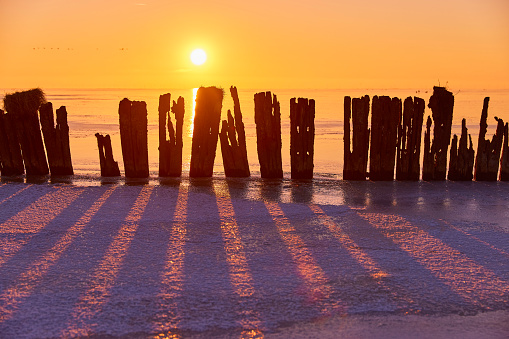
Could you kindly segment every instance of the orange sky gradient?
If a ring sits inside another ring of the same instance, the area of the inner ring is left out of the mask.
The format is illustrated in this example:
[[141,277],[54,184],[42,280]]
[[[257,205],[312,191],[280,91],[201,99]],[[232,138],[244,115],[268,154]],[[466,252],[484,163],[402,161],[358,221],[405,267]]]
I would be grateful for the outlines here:
[[[104,0],[0,0],[0,88],[150,88],[183,89],[207,85],[274,90],[281,88],[323,89],[350,88],[429,88],[440,83],[459,89],[509,89],[509,0],[385,0],[364,0],[343,1],[335,0],[291,1],[263,0],[246,2],[219,0],[212,1]],[[203,48],[208,54],[207,62],[201,66],[194,66],[188,57],[194,48]]]

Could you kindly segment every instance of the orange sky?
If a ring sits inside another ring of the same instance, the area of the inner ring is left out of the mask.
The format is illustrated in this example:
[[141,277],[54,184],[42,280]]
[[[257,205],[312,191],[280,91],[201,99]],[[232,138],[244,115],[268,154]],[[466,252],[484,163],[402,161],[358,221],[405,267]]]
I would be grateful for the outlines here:
[[[471,88],[509,88],[509,0],[356,0],[348,1],[332,0],[294,1],[262,0],[257,1],[195,0],[121,0],[0,0],[0,88],[162,88],[173,89],[212,85],[227,87],[274,89],[281,88],[429,88],[439,82],[458,89]],[[190,52],[199,46],[208,53],[207,64],[195,67],[189,60]]]

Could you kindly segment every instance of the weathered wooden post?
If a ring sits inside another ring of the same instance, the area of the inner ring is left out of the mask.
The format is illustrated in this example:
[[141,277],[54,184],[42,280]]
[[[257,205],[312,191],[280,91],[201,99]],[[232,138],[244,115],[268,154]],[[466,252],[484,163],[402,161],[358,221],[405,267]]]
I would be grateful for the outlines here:
[[430,180],[430,178],[433,178],[434,172],[434,160],[433,155],[431,149],[431,130],[432,120],[430,116],[427,117],[426,128],[424,138],[423,160],[422,177],[423,180]]
[[145,178],[149,176],[148,154],[147,133],[147,110],[145,101],[131,101],[126,98],[119,103],[119,119],[122,153],[124,162],[125,174],[126,178]]
[[1,176],[11,176],[22,175],[24,172],[23,160],[19,142],[13,120],[12,114],[6,113],[0,109],[0,166]]
[[451,136],[451,128],[453,116],[454,98],[453,94],[443,87],[439,87],[435,86],[433,93],[429,100],[428,107],[432,110],[432,114],[434,126],[433,131],[433,139],[430,143],[430,131],[428,125],[431,126],[431,119],[428,117],[427,130],[425,136],[424,158],[423,165],[423,171],[422,180],[445,180],[447,168],[447,154]]
[[98,144],[101,173],[101,177],[111,177],[120,176],[120,172],[118,164],[113,157],[112,149],[110,136],[107,134],[104,136],[98,133],[95,134]]
[[313,179],[314,142],[315,130],[314,124],[315,112],[315,102],[313,99],[299,98],[292,98],[290,101],[290,122],[291,126],[290,135],[291,175],[291,179]]
[[504,127],[503,120],[496,117],[497,123],[497,130],[491,141],[486,140],[488,109],[489,101],[489,97],[485,97],[483,104],[483,108],[480,121],[480,128],[475,166],[475,172],[474,176],[476,181],[496,181],[498,176],[498,172],[500,161],[500,156],[503,139]]
[[398,135],[396,173],[396,180],[407,180],[418,181],[420,177],[420,156],[423,118],[425,107],[425,100],[414,96],[413,101],[411,97],[407,97],[404,102],[403,107],[403,118],[399,126]]
[[45,102],[44,94],[40,88],[30,90],[6,95],[4,99],[4,106],[7,112],[13,115],[13,120],[18,139],[21,145],[22,155],[27,175],[47,175],[49,171],[41,133],[38,114],[38,110],[41,104]]
[[280,105],[277,99],[276,95],[272,95],[270,91],[254,94],[255,114],[255,118],[257,137],[257,149],[261,175],[262,178],[283,178],[281,151],[282,144],[281,139],[281,122]]
[[239,102],[237,88],[232,86],[230,90],[234,104],[234,118],[229,109],[227,113],[227,120],[222,120],[222,127],[219,136],[221,144],[221,151],[223,159],[223,164],[226,177],[249,177],[250,175],[249,165],[247,155],[247,150],[244,126],[242,119],[242,115]]
[[[344,159],[343,180],[366,180],[367,174],[367,167],[370,133],[368,126],[368,120],[370,105],[370,99],[367,95],[361,98],[355,98],[351,99],[349,96],[345,96],[344,101]],[[351,128],[350,121],[352,121],[353,126],[352,133],[352,137],[350,137]]]
[[223,95],[223,90],[215,87],[200,87],[197,92],[194,123],[190,168],[190,177],[211,177],[213,174],[213,169],[216,152],[221,114]]
[[503,181],[509,181],[509,125],[507,122],[504,127],[504,140],[502,148],[502,155],[500,165],[500,180]]
[[376,181],[385,180],[394,180],[394,175],[396,148],[398,141],[398,128],[400,124],[402,112],[401,100],[398,98],[391,98],[387,96],[374,96],[372,104],[371,135],[370,158],[370,169],[369,178]]
[[[182,149],[183,145],[182,132],[185,109],[184,100],[181,96],[178,98],[177,102],[173,101],[173,104],[170,109],[171,101],[171,94],[167,93],[159,97],[159,177],[180,177],[182,172]],[[174,129],[170,116],[170,110],[175,115],[176,125]],[[166,135],[168,129],[169,136],[170,140],[167,140]]]
[[60,107],[57,111],[56,128],[54,122],[53,107],[51,102],[48,102],[41,105],[39,110],[41,126],[49,164],[51,175],[73,175],[73,170],[69,142],[69,128],[67,122],[67,114],[65,106]]
[[[475,154],[471,138],[466,127],[466,120],[462,118],[462,131],[459,143],[459,146],[456,133],[453,137],[450,153],[448,180],[463,181],[471,181],[473,177],[473,170]],[[469,141],[469,146],[467,146],[467,134]]]

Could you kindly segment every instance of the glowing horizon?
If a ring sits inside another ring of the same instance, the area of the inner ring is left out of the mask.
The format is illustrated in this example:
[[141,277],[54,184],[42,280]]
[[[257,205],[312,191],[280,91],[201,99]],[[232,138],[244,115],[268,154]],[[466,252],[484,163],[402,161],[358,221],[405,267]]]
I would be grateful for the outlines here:
[[[228,88],[231,84],[241,88],[308,88],[325,89],[348,88],[428,88],[439,83],[462,89],[508,89],[509,67],[509,2],[502,0],[435,0],[416,2],[393,0],[382,2],[372,0],[297,2],[290,6],[284,1],[259,0],[256,4],[222,0],[212,3],[205,1],[198,2],[150,0],[141,2],[111,1],[106,3],[94,0],[84,2],[19,0],[0,4],[0,43],[2,55],[0,88],[165,88],[180,89],[212,85]],[[198,68],[190,62],[189,54],[197,46],[206,51],[209,59]]]

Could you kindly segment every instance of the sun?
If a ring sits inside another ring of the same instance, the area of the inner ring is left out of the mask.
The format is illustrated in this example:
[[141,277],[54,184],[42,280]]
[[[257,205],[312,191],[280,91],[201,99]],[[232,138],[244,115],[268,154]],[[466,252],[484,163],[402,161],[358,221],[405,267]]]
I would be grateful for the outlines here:
[[207,59],[207,57],[206,52],[202,49],[196,49],[192,51],[190,55],[191,62],[195,65],[200,65],[204,64]]

